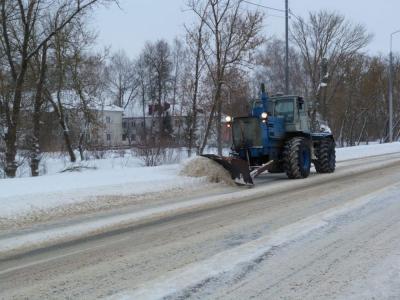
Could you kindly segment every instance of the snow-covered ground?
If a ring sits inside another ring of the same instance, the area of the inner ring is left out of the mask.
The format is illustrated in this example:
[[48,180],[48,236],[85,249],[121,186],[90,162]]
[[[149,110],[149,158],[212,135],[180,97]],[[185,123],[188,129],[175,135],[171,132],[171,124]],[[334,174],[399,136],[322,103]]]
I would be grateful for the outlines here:
[[[219,253],[210,258],[174,271],[152,281],[146,283],[134,291],[115,295],[110,299],[165,299],[169,298],[176,299],[187,298],[198,293],[194,298],[202,299],[211,298],[222,298],[230,293],[232,299],[236,289],[239,295],[236,299],[242,299],[252,295],[247,291],[243,292],[245,285],[239,278],[244,277],[242,273],[263,262],[266,255],[276,249],[323,229],[327,231],[343,223],[343,218],[347,218],[355,212],[364,209],[370,209],[371,203],[382,206],[394,203],[400,190],[400,184],[395,184],[364,197],[355,200],[347,204],[320,213],[283,227],[270,234],[241,245]],[[398,257],[390,257],[385,260],[387,270],[379,267],[370,277],[374,276],[380,279],[381,288],[387,288],[387,286],[398,286],[384,281],[393,280],[398,277],[398,273],[393,276],[398,270]],[[351,292],[360,299],[374,298],[370,295],[376,295],[381,299],[386,299],[385,295],[393,296],[393,290],[387,291],[365,290],[365,278],[358,283],[362,288],[354,288]],[[263,291],[263,285],[259,281],[265,282],[268,286],[268,281],[258,279],[257,284],[253,284],[253,294],[258,290],[254,286]],[[259,270],[253,277],[264,277]],[[301,292],[297,292],[298,299],[305,299],[300,296]],[[290,294],[288,290],[282,290],[281,293]],[[200,291],[206,285],[207,292]],[[361,298],[360,291],[364,291],[363,296],[366,298]],[[244,282],[248,285],[249,279],[245,278]],[[225,283],[229,288],[221,288]],[[263,272],[267,275],[271,270]],[[209,282],[217,282],[216,286]],[[231,276],[238,277],[232,280]],[[376,286],[376,282],[370,282]],[[235,284],[241,287],[236,288]],[[327,290],[327,293],[334,293]],[[289,295],[288,299],[293,299]],[[232,289],[232,281],[234,282]]]
[[[66,222],[45,224],[31,228],[0,234],[0,298],[34,298],[39,299],[68,297],[90,299],[100,298],[157,299],[165,296],[169,299],[278,299],[397,299],[400,291],[399,280],[399,248],[400,204],[398,197],[400,190],[400,152],[394,147],[376,149],[374,145],[371,152],[356,148],[351,154],[359,159],[348,160],[349,155],[339,153],[340,162],[334,174],[318,175],[314,174],[305,180],[292,181],[279,174],[266,175],[257,180],[258,185],[251,189],[231,188],[231,192],[208,195],[204,189],[194,196],[186,190],[179,201],[171,202],[164,198],[155,206],[149,208],[137,207],[71,219]],[[355,151],[374,156],[385,152],[392,154],[366,158],[358,158]]]
[[[93,210],[98,206],[113,206],[109,199],[101,196],[126,196],[137,197],[144,200],[149,199],[143,196],[158,194],[158,197],[166,197],[168,192],[178,190],[182,193],[207,187],[209,183],[203,178],[191,178],[178,175],[183,164],[176,164],[153,167],[143,167],[141,161],[130,156],[110,157],[106,159],[89,162],[87,167],[93,167],[97,169],[87,169],[80,172],[72,172],[56,173],[56,169],[65,169],[65,162],[61,163],[55,158],[47,160],[48,175],[34,178],[20,178],[0,180],[0,225],[19,218],[29,217],[34,220],[37,214],[44,215],[51,212],[61,213],[62,209],[75,211],[71,208],[78,204],[83,205],[83,210],[89,208]],[[337,160],[342,161],[364,157],[400,152],[400,142],[390,144],[379,144],[337,149]]]

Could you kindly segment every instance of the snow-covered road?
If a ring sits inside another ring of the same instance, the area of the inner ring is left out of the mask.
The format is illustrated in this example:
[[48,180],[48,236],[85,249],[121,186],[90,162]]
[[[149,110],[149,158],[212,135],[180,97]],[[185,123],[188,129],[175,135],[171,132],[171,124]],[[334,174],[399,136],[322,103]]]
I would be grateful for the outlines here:
[[[182,196],[227,192],[235,189],[210,184],[204,179],[178,176],[182,165],[178,164],[154,167],[143,167],[133,166],[120,168],[111,161],[97,161],[99,169],[68,173],[55,173],[34,178],[0,179],[0,231],[10,228],[17,228],[30,227],[34,224],[56,220],[66,220],[79,215],[85,215],[133,205],[138,209],[143,209],[162,204]],[[400,152],[400,142],[389,144],[380,144],[337,149],[337,160],[342,163],[348,160]],[[282,178],[278,177],[265,176],[261,183]]]
[[[177,214],[158,215],[149,222],[127,225],[111,232],[104,232],[93,238],[85,238],[68,243],[0,260],[0,297],[40,299],[49,298],[92,298],[103,297],[135,299],[155,299],[169,296],[173,298],[187,297],[197,299],[211,298],[250,299],[340,299],[357,298],[394,299],[399,295],[400,227],[400,154],[344,161],[338,164],[338,172],[332,175],[314,176],[304,181],[283,181],[281,175],[271,175],[261,178],[259,183],[268,181],[268,185],[261,184],[254,189],[235,192],[220,191],[205,198],[169,199],[171,205],[199,205]],[[106,220],[110,217],[93,215],[93,221]],[[22,237],[34,232],[22,232]]]

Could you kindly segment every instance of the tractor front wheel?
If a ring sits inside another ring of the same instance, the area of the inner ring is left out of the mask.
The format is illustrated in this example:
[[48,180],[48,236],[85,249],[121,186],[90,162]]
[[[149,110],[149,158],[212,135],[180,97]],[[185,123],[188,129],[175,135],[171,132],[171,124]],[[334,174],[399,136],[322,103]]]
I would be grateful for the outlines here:
[[310,147],[309,143],[307,139],[303,137],[294,137],[287,141],[284,147],[283,158],[283,166],[288,178],[293,179],[299,179],[306,178],[310,175],[311,159],[311,154]]

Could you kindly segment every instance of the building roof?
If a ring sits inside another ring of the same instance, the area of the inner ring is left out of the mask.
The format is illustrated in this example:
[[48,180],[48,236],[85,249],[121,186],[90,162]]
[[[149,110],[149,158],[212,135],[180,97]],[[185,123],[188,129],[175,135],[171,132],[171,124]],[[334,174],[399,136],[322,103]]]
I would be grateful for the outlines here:
[[[91,96],[85,95],[88,100],[87,106],[90,110],[101,111],[119,112],[123,113],[124,109],[116,105],[112,104],[106,104],[111,102],[100,98],[94,98]],[[63,106],[68,109],[72,109],[81,107],[82,103],[80,97],[75,91],[71,90],[63,90],[61,93],[61,97]],[[57,92],[52,94],[53,99],[57,99]],[[51,106],[48,107],[51,112],[53,110]]]
[[116,105],[103,105],[105,106],[101,106],[93,107],[94,110],[106,111],[119,112],[123,113],[124,111],[124,109]]

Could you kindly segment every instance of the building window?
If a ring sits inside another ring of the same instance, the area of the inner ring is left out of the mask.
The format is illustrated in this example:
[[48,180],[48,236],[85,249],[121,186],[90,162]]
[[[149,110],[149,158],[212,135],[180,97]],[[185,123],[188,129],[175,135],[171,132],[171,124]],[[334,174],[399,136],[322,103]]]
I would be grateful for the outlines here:
[[143,129],[144,126],[144,122],[141,122],[141,126]]
[[126,134],[123,134],[122,136],[122,140],[125,141],[126,141]]
[[125,122],[123,122],[123,128],[126,128],[127,123]]
[[136,122],[133,122],[133,127],[136,127]]
[[131,141],[136,141],[136,135],[135,134],[131,134]]
[[106,123],[111,123],[111,117],[107,116],[106,119]]
[[111,141],[111,134],[107,134],[106,139],[107,137],[107,141]]

